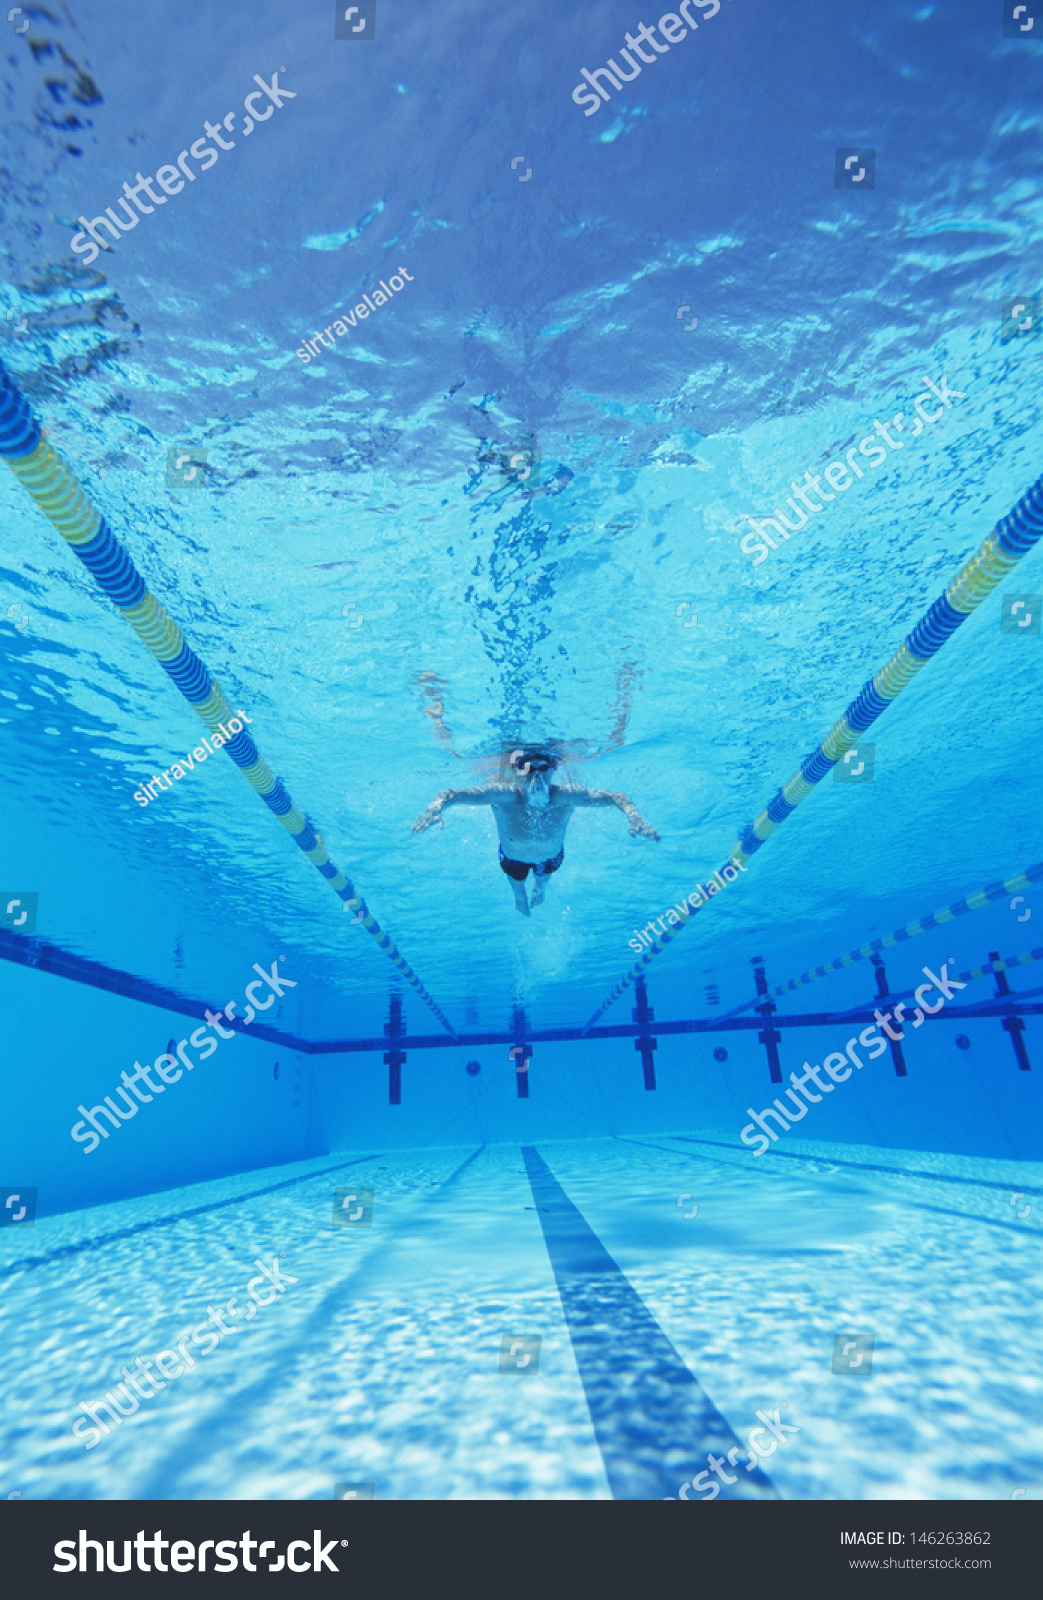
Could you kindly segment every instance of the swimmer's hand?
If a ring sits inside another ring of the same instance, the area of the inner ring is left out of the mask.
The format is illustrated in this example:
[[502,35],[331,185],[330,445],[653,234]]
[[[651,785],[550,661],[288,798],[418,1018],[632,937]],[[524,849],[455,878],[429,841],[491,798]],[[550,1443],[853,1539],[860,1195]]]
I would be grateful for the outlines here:
[[634,804],[625,797],[621,797],[622,802],[620,806],[626,816],[629,826],[628,831],[631,836],[648,838],[656,842],[660,842],[660,835],[641,816]]
[[432,802],[420,815],[412,827],[412,833],[417,834],[424,832],[437,822],[440,828],[444,828],[444,823],[442,817],[442,810],[452,791],[445,791],[436,797]]

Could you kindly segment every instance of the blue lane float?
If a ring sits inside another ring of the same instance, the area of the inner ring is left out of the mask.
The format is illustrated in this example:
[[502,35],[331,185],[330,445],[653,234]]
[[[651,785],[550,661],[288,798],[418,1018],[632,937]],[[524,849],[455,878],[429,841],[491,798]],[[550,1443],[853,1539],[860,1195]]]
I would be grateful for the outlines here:
[[[782,823],[831,771],[969,616],[1043,536],[1043,481],[1040,477],[987,537],[975,555],[965,564],[890,659],[863,688],[825,738],[778,791],[763,811],[743,829],[729,859],[747,863]],[[589,1030],[636,978],[689,923],[699,906],[687,921],[667,929],[615,987],[589,1020]]]
[[344,904],[453,1038],[456,1032],[391,938],[369,911],[361,894],[330,859],[320,835],[264,760],[249,733],[242,729],[225,742],[218,730],[236,716],[219,685],[169,615],[154,597],[129,555],[95,507],[69,466],[47,441],[24,395],[0,364],[0,454],[20,482],[163,669],[259,796]]

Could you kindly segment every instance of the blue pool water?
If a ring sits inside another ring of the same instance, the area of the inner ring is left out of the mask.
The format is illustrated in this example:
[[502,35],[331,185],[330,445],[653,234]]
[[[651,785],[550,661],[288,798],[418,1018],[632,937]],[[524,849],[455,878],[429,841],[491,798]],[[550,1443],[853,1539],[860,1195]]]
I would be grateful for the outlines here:
[[[1039,711],[1043,553],[1012,561],[834,770],[754,824],[1042,471],[1043,203],[1036,180],[1043,46],[1004,30],[998,4],[694,0],[697,24],[587,117],[572,90],[623,50],[638,13],[609,0],[563,13],[545,0],[414,8],[379,0],[372,37],[334,39],[329,6],[153,4],[135,10],[95,2],[9,30],[4,53],[3,368],[148,588],[174,621],[342,877],[326,883],[286,830],[219,747],[200,758],[204,725],[16,475],[0,476],[3,1077],[0,1246],[5,1274],[3,1493],[28,1498],[664,1498],[699,1477],[728,1498],[1043,1498],[1043,1414],[1037,1317],[1043,1204]],[[438,792],[500,781],[512,749],[554,749],[566,782],[629,795],[660,839],[633,837],[618,809],[576,810],[544,904],[518,916],[488,808],[458,808],[420,835],[411,825]],[[171,1044],[170,1076],[121,1123],[92,1110]],[[120,1372],[185,1340],[193,1362],[134,1407]],[[110,207],[135,225],[88,264],[82,229]],[[905,1037],[860,1061],[858,1034],[905,1005]],[[697,914],[666,915],[737,854],[741,867]],[[191,1332],[231,1300],[235,1327],[205,1354]],[[97,1427],[71,1432],[110,1390],[134,1413]],[[202,1026],[217,1048],[177,1076],[177,1045]],[[144,806],[134,793],[185,755],[193,764]],[[834,1068],[802,1101],[790,1078],[829,1058]],[[653,917],[672,935],[633,981]],[[246,1297],[262,1263],[295,1281]],[[863,958],[781,993],[791,981],[861,949]],[[764,1114],[787,1093],[793,1127]]]

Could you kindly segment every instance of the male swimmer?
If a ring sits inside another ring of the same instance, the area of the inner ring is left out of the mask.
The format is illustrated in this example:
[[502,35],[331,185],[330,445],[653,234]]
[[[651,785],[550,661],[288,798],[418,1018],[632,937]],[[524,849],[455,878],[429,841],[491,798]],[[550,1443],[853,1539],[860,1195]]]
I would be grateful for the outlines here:
[[524,881],[533,872],[532,908],[544,902],[545,880],[560,868],[563,861],[565,831],[574,808],[616,806],[627,816],[630,834],[658,841],[661,836],[642,818],[632,800],[622,793],[590,789],[577,785],[557,786],[552,781],[558,758],[544,750],[515,750],[510,758],[511,782],[492,783],[478,788],[442,790],[415,822],[412,831],[419,834],[437,822],[442,827],[442,811],[450,805],[489,805],[494,812],[500,842],[499,855],[501,868],[511,881],[517,910],[526,917],[531,914]]

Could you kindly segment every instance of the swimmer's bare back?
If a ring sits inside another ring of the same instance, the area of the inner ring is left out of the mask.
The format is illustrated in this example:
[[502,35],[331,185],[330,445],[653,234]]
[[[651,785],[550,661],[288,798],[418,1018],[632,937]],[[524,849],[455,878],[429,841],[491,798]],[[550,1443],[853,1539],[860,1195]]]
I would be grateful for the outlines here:
[[529,906],[525,896],[524,880],[531,869],[534,876],[533,905],[539,904],[544,896],[544,880],[561,866],[567,824],[575,808],[616,807],[627,817],[630,835],[658,841],[661,836],[642,818],[632,800],[625,794],[570,785],[555,785],[549,781],[549,767],[538,773],[517,771],[522,763],[512,761],[514,782],[490,784],[476,788],[443,790],[414,822],[412,832],[421,833],[436,823],[443,827],[442,812],[451,805],[487,805],[493,810],[500,842],[501,867],[511,880],[518,909],[528,916]]

